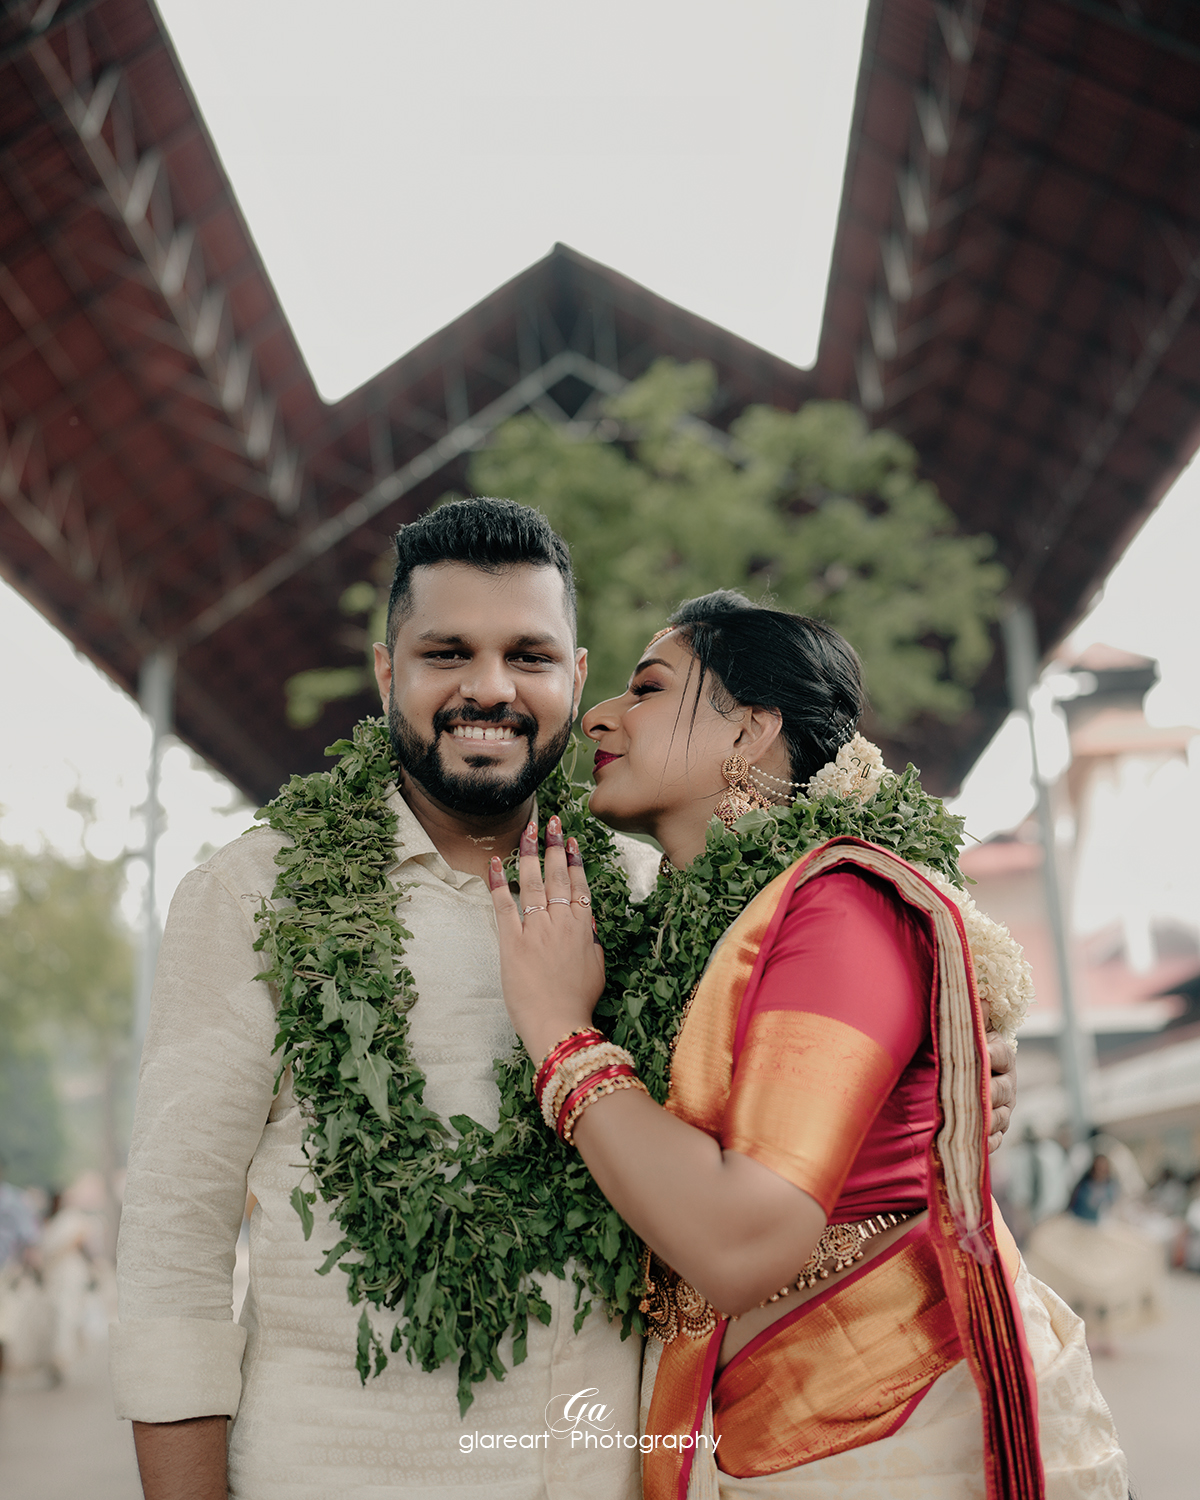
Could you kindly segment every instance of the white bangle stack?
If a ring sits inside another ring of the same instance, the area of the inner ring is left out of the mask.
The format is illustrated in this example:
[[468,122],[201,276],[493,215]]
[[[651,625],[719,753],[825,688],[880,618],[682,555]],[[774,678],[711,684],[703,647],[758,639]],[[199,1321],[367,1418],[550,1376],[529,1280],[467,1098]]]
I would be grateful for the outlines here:
[[584,1047],[558,1064],[543,1087],[540,1100],[542,1118],[549,1129],[555,1130],[563,1102],[587,1078],[608,1067],[623,1064],[632,1069],[634,1065],[632,1055],[626,1050],[607,1040]]

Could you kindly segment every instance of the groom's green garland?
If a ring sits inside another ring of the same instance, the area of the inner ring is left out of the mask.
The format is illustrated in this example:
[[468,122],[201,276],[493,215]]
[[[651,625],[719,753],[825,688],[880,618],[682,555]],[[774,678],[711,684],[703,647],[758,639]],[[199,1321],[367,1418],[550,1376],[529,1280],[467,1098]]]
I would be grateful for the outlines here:
[[[622,1320],[623,1333],[639,1326],[639,1242],[602,1197],[578,1154],[545,1129],[531,1096],[533,1065],[521,1048],[496,1064],[501,1113],[494,1133],[464,1115],[451,1119],[452,1134],[423,1102],[424,1077],[409,1051],[406,1013],[418,998],[404,962],[403,892],[386,878],[396,862],[397,819],[386,803],[396,776],[385,722],[368,719],[326,753],[340,757],[332,770],[293,780],[261,815],[290,840],[278,855],[274,903],[259,913],[267,979],[279,996],[277,1048],[306,1121],[304,1144],[316,1191],[295,1190],[292,1199],[309,1237],[317,1195],[327,1202],[342,1238],[327,1251],[322,1274],[337,1265],[347,1274],[349,1299],[400,1312],[389,1346],[429,1370],[456,1356],[462,1412],[471,1404],[473,1383],[503,1372],[497,1346],[512,1331],[514,1364],[524,1360],[529,1316],[548,1324],[551,1314],[532,1273],[574,1276],[578,1327],[596,1298]],[[961,882],[955,861],[962,823],[923,791],[911,765],[903,776],[887,776],[869,801],[835,795],[799,800],[791,810],[747,814],[733,832],[712,823],[706,849],[686,870],[661,880],[647,901],[633,908],[610,833],[586,812],[588,793],[559,768],[538,792],[541,819],[556,811],[582,848],[609,977],[596,1017],[630,1052],[654,1099],[666,1098],[670,1041],[712,946],[753,895],[806,850],[839,833],[869,839]],[[387,1352],[363,1309],[356,1362],[363,1381],[386,1366]]]

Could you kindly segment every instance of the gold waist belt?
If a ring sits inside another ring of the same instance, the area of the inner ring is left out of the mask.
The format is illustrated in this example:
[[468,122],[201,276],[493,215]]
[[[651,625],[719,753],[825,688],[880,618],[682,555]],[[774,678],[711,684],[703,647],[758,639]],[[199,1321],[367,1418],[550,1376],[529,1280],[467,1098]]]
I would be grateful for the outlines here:
[[[680,1336],[699,1340],[711,1335],[722,1315],[647,1246],[644,1253],[642,1271],[647,1290],[638,1307],[646,1318],[648,1335],[666,1344]],[[765,1307],[789,1295],[792,1289],[805,1290],[862,1259],[866,1245],[873,1237],[915,1216],[916,1210],[906,1213],[882,1213],[854,1223],[828,1225],[795,1280],[759,1305]]]

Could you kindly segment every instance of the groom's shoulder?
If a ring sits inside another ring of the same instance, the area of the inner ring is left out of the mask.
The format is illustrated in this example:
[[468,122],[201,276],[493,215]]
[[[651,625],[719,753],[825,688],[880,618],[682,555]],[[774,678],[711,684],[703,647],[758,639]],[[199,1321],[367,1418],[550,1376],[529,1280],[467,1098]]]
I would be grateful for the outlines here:
[[628,835],[609,830],[616,848],[617,860],[629,881],[631,898],[636,901],[644,900],[653,888],[657,879],[661,855],[659,849]]
[[278,872],[276,856],[290,840],[283,834],[265,824],[256,824],[229,843],[218,849],[194,870],[193,875],[212,877],[238,898],[251,901],[256,909],[263,899],[270,897]]

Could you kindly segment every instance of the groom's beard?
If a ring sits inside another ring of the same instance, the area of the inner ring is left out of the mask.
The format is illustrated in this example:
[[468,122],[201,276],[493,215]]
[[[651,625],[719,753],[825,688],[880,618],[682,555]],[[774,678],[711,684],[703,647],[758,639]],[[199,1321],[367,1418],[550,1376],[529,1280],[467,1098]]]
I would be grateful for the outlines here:
[[[569,742],[572,725],[570,717],[543,745],[538,743],[539,723],[528,715],[514,714],[502,704],[489,711],[440,710],[433,718],[433,739],[426,742],[400,712],[393,695],[389,703],[388,722],[393,751],[400,766],[435,802],[460,814],[479,816],[505,815],[529,799],[557,765]],[[515,772],[501,773],[496,766],[486,764],[486,754],[481,744],[480,765],[466,774],[448,772],[441,761],[440,742],[454,721],[482,725],[500,723],[512,724],[525,742],[525,760]]]

